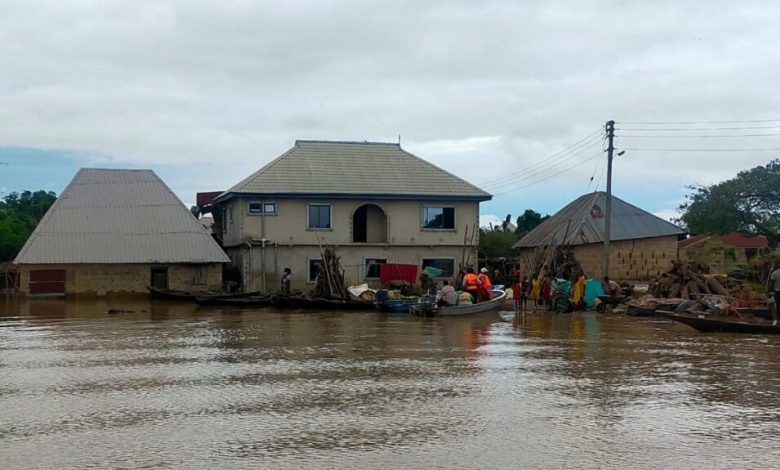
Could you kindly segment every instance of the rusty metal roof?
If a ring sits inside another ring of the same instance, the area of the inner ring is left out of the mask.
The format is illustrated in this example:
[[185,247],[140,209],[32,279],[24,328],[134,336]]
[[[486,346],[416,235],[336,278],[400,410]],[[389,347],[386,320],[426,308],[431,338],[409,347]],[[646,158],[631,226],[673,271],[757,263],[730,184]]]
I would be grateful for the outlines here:
[[461,198],[475,200],[490,200],[491,195],[462,179],[404,150],[396,143],[314,141],[298,140],[292,148],[218,197],[217,201],[226,199],[234,195],[250,195],[265,194],[299,196],[321,195],[335,197],[382,197],[393,198],[406,197]]
[[[596,192],[581,196],[566,206],[550,218],[541,224],[516,243],[512,248],[522,248],[552,245],[603,243],[606,200],[606,192]],[[682,229],[613,195],[612,200],[612,208],[611,241],[627,240],[675,235],[681,235],[685,233]]]
[[206,230],[163,181],[152,170],[81,169],[41,220],[15,260],[16,264],[125,263],[202,263],[229,262],[228,258]]

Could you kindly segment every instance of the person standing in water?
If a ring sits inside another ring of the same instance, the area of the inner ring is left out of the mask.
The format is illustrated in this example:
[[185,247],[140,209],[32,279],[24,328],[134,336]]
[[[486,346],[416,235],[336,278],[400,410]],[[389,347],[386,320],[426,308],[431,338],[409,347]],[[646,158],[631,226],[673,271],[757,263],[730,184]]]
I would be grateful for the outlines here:
[[292,277],[290,268],[284,268],[283,275],[281,279],[281,283],[280,290],[282,294],[289,295],[291,292],[291,281]]

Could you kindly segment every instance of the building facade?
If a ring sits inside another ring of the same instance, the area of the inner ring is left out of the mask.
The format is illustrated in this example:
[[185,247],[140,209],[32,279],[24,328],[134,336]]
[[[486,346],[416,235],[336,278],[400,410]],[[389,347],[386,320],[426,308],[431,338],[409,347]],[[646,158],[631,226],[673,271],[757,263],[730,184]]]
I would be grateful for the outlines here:
[[399,144],[355,142],[298,141],[292,149],[214,200],[215,215],[224,248],[234,268],[240,272],[244,290],[277,291],[284,268],[290,268],[293,274],[292,289],[308,292],[313,286],[323,247],[335,247],[349,284],[366,283],[378,288],[380,265],[384,263],[414,264],[420,267],[430,265],[444,270],[442,277],[452,277],[465,263],[475,264],[478,239],[479,202],[490,199],[490,195],[459,178],[403,150]]
[[14,261],[20,268],[19,290],[28,295],[147,293],[149,286],[190,291],[220,291],[222,286],[222,265],[230,261],[216,242],[192,214],[156,174],[150,170],[81,169],[42,219]]

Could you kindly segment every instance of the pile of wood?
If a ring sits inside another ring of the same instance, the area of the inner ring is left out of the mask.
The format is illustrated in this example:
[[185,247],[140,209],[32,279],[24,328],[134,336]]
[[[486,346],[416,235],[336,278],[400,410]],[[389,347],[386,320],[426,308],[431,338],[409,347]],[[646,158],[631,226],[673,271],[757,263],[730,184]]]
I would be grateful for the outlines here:
[[568,245],[560,245],[558,246],[549,246],[542,249],[537,249],[534,254],[531,275],[533,277],[540,277],[546,274],[561,278],[565,276],[569,279],[575,279],[577,275],[583,272],[582,267],[574,255],[572,248]]
[[344,272],[334,248],[330,247],[326,247],[321,251],[322,261],[319,267],[312,296],[321,298],[336,299],[348,299],[349,295],[344,278]]
[[739,297],[743,285],[735,279],[721,275],[711,275],[707,265],[688,260],[672,261],[672,267],[653,282],[650,286],[649,293],[658,298],[678,298],[695,300],[701,298],[702,295],[714,294],[730,297]]

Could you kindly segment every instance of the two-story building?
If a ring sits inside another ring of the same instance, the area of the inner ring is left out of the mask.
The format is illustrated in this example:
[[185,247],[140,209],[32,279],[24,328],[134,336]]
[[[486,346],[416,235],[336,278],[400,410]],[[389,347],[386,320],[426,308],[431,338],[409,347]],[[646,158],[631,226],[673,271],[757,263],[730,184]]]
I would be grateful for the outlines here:
[[217,228],[222,236],[223,247],[241,276],[244,290],[276,291],[284,268],[291,268],[293,275],[293,289],[306,291],[313,287],[322,247],[328,245],[336,247],[348,283],[378,285],[381,263],[398,263],[437,267],[444,270],[442,277],[452,277],[468,259],[475,263],[478,241],[479,202],[490,200],[491,195],[458,177],[404,150],[394,143],[305,141],[298,140],[290,150],[220,195],[213,202]]

